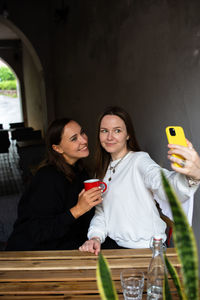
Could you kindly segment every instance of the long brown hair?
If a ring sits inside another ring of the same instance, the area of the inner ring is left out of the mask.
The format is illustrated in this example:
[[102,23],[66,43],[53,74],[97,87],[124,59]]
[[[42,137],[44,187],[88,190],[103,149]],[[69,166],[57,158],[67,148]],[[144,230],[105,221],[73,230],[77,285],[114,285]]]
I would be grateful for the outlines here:
[[104,177],[110,161],[110,154],[107,152],[105,150],[101,145],[99,137],[100,132],[100,128],[101,122],[104,116],[109,115],[114,115],[120,117],[124,122],[126,126],[127,134],[129,135],[129,139],[127,141],[127,146],[128,150],[135,151],[140,151],[140,148],[136,138],[134,128],[131,119],[129,115],[123,108],[115,106],[113,106],[105,109],[105,110],[100,116],[98,121],[97,138],[96,143],[95,164],[95,173],[97,178],[103,179],[103,177]]
[[[61,141],[65,125],[67,125],[73,119],[67,118],[60,118],[62,119],[57,119],[52,122],[48,128],[46,136],[46,158],[42,165],[51,165],[55,166],[58,170],[64,173],[67,179],[71,182],[72,182],[75,176],[73,168],[74,167],[67,163],[62,154],[59,153],[52,148],[52,145],[59,145]],[[75,164],[78,165],[81,169],[81,162],[79,161]]]

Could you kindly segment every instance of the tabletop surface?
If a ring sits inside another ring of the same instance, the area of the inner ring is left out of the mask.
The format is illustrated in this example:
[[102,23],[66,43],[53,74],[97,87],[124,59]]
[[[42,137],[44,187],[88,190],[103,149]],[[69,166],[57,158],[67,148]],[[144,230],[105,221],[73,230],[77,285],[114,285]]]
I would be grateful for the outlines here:
[[[97,257],[93,254],[77,251],[79,250],[66,250],[64,251],[30,251],[8,252],[4,251],[0,252],[0,299],[5,300],[41,299],[74,299],[79,300],[83,299],[93,300],[100,299],[96,282],[96,275]],[[112,274],[112,279],[114,280],[118,295],[120,300],[123,299],[120,281],[120,272],[125,268],[135,268],[142,271],[146,274],[152,254],[151,249],[117,249],[113,250],[102,250],[102,254],[107,258]],[[174,249],[168,247],[167,256],[172,263],[180,272],[180,265]],[[144,296],[146,300],[146,285],[145,283]],[[175,294],[173,299],[176,299]],[[172,284],[171,280],[170,285]]]

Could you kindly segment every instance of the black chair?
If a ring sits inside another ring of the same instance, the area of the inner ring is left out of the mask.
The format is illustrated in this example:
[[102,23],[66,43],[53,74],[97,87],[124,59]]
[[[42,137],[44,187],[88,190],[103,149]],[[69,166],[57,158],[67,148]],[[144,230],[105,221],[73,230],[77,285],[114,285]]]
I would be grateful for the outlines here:
[[10,142],[8,132],[8,130],[0,130],[0,153],[8,153],[9,151]]
[[0,124],[0,129],[3,129],[3,124]]
[[18,155],[19,155],[19,165],[22,171],[22,176],[24,183],[27,183],[31,179],[33,174],[32,173],[35,167],[38,166],[41,161],[44,160],[45,156],[45,144],[43,139],[32,139],[34,140],[23,141],[19,141],[16,143]]
[[38,140],[42,139],[42,137],[41,130],[34,130],[30,131],[25,131],[21,133],[21,134],[16,137],[16,141],[18,142],[19,141],[25,141],[34,140]]
[[11,139],[14,140],[18,140],[18,141],[22,138],[23,141],[23,136],[28,134],[29,132],[33,131],[33,128],[31,127],[23,127],[21,128],[17,128],[12,130],[11,133]]
[[25,126],[24,122],[18,122],[16,123],[9,123],[10,129],[17,128],[25,127]]

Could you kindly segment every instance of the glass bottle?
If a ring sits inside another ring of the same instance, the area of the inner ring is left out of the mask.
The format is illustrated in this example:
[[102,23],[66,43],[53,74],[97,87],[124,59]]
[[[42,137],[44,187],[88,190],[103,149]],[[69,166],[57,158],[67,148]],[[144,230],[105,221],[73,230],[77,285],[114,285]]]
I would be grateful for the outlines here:
[[152,247],[153,255],[149,265],[147,276],[147,300],[159,300],[163,299],[163,288],[165,269],[165,265],[163,255],[163,247],[164,249],[162,238],[158,236],[154,236],[156,237],[153,237]]

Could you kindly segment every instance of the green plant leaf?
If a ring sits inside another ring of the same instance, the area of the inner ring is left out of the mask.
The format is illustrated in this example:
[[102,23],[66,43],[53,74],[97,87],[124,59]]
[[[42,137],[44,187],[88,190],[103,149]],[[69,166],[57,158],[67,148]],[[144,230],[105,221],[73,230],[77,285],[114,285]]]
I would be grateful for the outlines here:
[[98,287],[101,297],[101,299],[106,300],[118,300],[117,292],[111,277],[111,274],[108,263],[106,259],[100,252],[98,258],[97,272],[96,273],[97,279],[97,283]]
[[[177,290],[180,300],[186,300],[185,294],[184,294],[182,286],[180,281],[176,270],[172,264],[171,264],[166,255],[164,257],[166,266],[170,275],[173,280],[175,286]],[[166,299],[168,299],[167,297]]]
[[172,300],[172,298],[169,286],[168,277],[166,271],[164,275],[163,291],[163,300]]
[[183,277],[184,291],[187,299],[195,300],[199,299],[198,276],[198,259],[196,242],[194,236],[192,229],[189,224],[184,212],[174,192],[164,174],[162,170],[161,172],[162,180],[164,188],[170,204],[174,221],[173,232],[173,236],[175,245],[179,259],[180,259],[182,275]]

